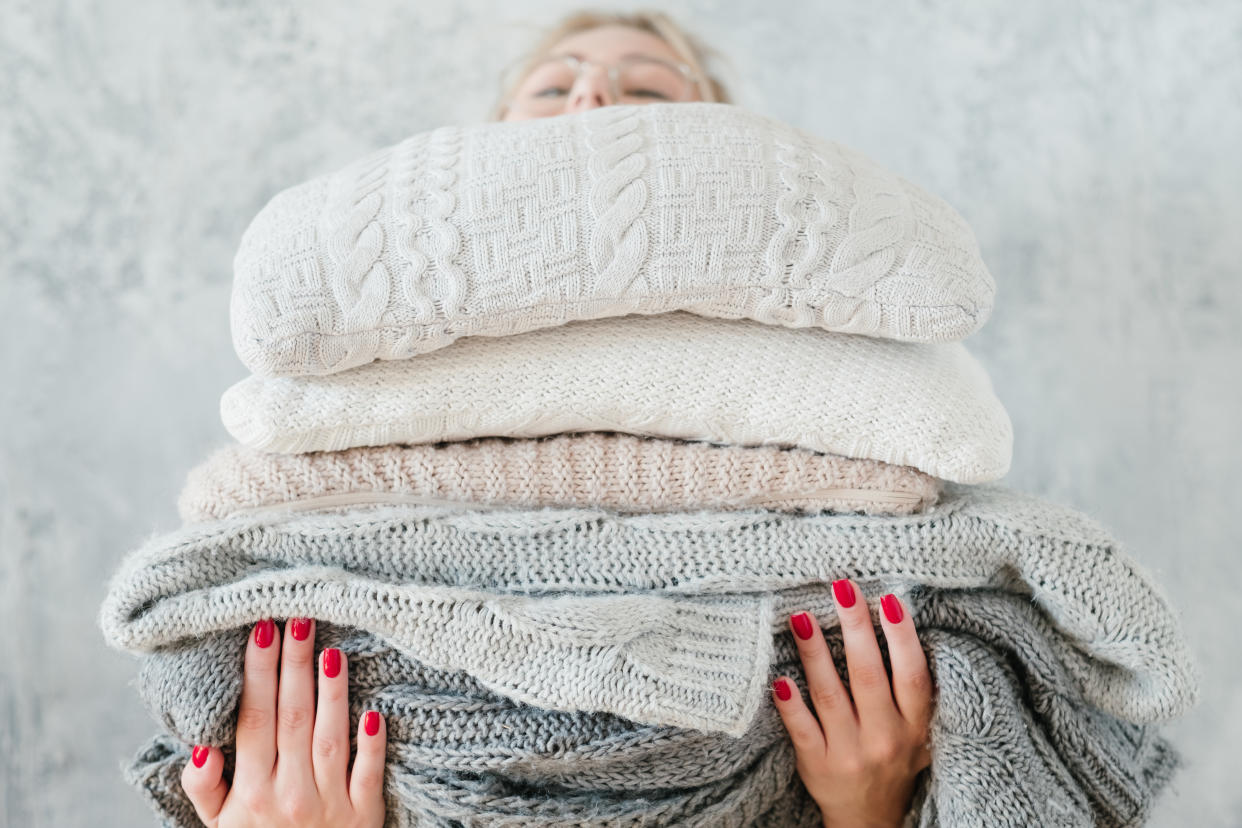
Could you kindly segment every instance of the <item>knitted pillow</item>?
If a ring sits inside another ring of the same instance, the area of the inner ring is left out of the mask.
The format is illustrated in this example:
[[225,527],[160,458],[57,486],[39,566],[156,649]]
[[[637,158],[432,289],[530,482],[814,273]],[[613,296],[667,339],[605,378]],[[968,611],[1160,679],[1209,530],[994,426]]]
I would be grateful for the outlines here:
[[326,375],[374,361],[400,359],[441,348],[462,337],[508,335],[582,319],[684,310],[710,317],[745,318],[787,327],[813,327],[909,341],[957,341],[984,325],[996,291],[969,226],[949,205],[849,148],[730,104],[684,103],[605,107],[574,115],[430,130],[277,195],[263,208],[244,234],[236,259],[231,314],[234,345],[243,362],[257,375]]
[[1008,472],[1012,447],[1012,426],[983,369],[960,343],[902,343],[814,329],[795,331],[744,320],[720,320],[676,312],[576,322],[505,338],[472,338],[412,360],[380,362],[327,377],[247,378],[224,393],[221,406],[224,425],[243,444],[270,451],[293,453],[404,443],[432,443],[492,436],[533,437],[575,431],[609,431],[736,445],[781,445],[917,468],[933,476],[965,484],[994,480]]

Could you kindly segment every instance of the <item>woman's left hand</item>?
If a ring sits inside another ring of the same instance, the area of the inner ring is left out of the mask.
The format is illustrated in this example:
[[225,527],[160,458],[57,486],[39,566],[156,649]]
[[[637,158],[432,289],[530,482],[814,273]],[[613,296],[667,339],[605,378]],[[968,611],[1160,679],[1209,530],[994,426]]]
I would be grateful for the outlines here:
[[796,750],[797,770],[807,790],[819,805],[826,827],[833,828],[848,826],[900,826],[909,808],[919,772],[930,764],[931,756],[927,746],[934,690],[926,659],[910,617],[896,597],[888,594],[882,600],[883,630],[887,640],[892,673],[891,683],[880,652],[866,602],[851,581],[844,579],[832,583],[842,630],[850,690],[844,687],[818,623],[809,613],[796,613],[790,618],[815,712],[806,706],[794,682],[785,676],[774,680],[775,703]]

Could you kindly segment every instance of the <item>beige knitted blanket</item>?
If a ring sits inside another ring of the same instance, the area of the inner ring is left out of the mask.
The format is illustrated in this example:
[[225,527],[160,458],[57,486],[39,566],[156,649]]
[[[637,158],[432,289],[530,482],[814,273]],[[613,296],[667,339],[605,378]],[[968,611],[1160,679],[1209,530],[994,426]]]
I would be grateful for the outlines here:
[[394,445],[292,455],[274,454],[236,445],[220,449],[190,473],[178,504],[183,521],[198,522],[269,507],[308,509],[366,503],[470,503],[478,505],[538,507],[602,507],[622,512],[664,512],[708,509],[731,510],[759,507],[785,512],[860,512],[870,515],[901,515],[919,512],[936,502],[944,482],[910,467],[774,446],[742,447],[598,432],[529,439],[490,438],[464,442],[410,446]]

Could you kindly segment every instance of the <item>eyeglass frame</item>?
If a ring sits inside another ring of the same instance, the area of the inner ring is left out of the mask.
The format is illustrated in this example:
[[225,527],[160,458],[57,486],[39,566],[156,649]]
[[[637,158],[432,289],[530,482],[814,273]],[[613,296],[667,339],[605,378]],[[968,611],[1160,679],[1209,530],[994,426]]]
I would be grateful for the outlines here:
[[[695,91],[700,80],[698,73],[687,63],[670,61],[662,58],[643,56],[633,56],[625,58],[616,63],[606,63],[583,60],[571,54],[550,56],[533,65],[523,79],[523,83],[538,68],[547,63],[557,60],[569,64],[574,73],[574,80],[569,89],[571,93],[581,79],[587,67],[606,67],[610,89],[614,100],[618,100],[622,97],[619,85],[619,68],[628,63],[651,62],[659,63],[678,71],[686,81],[690,90]],[[522,83],[518,83],[504,103],[505,108],[514,108]]]

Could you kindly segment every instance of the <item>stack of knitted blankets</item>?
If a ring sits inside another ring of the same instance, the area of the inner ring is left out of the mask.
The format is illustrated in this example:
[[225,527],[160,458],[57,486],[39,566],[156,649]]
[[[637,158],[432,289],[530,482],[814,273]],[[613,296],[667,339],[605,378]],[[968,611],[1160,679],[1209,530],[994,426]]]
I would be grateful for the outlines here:
[[222,745],[229,776],[244,649],[250,625],[263,618],[316,617],[317,647],[338,646],[348,655],[352,713],[379,708],[388,722],[388,826],[815,826],[821,818],[795,771],[793,748],[769,697],[776,674],[805,683],[786,619],[797,609],[815,612],[837,657],[842,647],[829,582],[851,576],[873,606],[886,591],[901,596],[914,619],[938,687],[930,766],[906,821],[919,825],[1137,825],[1178,762],[1155,728],[1194,703],[1196,679],[1173,607],[1108,533],[1084,516],[994,484],[1008,470],[1013,432],[984,372],[959,341],[986,321],[995,291],[968,227],[946,204],[852,150],[726,104],[658,104],[427,132],[274,197],[247,230],[237,257],[232,320],[236,350],[254,374],[224,394],[221,416],[236,440],[192,472],[179,502],[184,527],[148,541],[120,565],[99,616],[108,643],[142,655],[140,693],[162,728],[125,769],[167,826],[199,824],[178,780],[192,744]]

